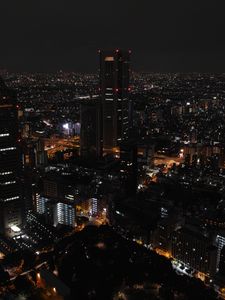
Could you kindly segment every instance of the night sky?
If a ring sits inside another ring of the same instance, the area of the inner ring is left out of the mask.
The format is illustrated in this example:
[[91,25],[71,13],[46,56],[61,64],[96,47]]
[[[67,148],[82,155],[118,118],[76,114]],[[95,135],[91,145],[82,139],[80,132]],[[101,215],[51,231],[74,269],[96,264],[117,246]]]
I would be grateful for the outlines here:
[[0,68],[6,68],[11,71],[54,71],[58,70],[71,71],[94,72],[98,69],[97,48],[125,48],[132,49],[132,61],[133,69],[138,71],[167,72],[190,72],[194,71],[205,72],[225,72],[225,33],[224,0],[138,0],[32,0],[0,0]]

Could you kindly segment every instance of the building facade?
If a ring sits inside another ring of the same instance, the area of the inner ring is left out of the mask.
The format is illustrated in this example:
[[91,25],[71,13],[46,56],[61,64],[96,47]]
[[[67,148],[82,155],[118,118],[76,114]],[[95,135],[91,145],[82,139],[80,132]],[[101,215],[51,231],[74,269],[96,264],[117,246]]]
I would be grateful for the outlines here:
[[0,78],[0,232],[3,234],[10,235],[18,231],[18,227],[22,224],[23,218],[23,204],[21,188],[21,166],[18,143],[19,142],[18,125],[18,108],[15,93],[7,88],[3,81]]
[[103,144],[103,149],[104,153],[113,153],[116,149],[121,141],[128,139],[129,125],[129,93],[130,89],[129,85],[130,69],[130,51],[118,50],[112,51],[100,51],[100,91],[102,103]]
[[100,158],[102,155],[102,116],[102,112],[100,103],[100,99],[90,99],[92,100],[87,100],[82,103],[80,111],[81,111],[80,116],[81,125],[80,144],[80,155],[85,158]]
[[178,261],[189,267],[190,267],[199,272],[204,274],[205,277],[210,277],[216,274],[216,269],[217,257],[216,258],[217,251],[217,247],[213,246],[212,241],[201,233],[197,231],[187,227],[183,227],[172,234],[172,256]]

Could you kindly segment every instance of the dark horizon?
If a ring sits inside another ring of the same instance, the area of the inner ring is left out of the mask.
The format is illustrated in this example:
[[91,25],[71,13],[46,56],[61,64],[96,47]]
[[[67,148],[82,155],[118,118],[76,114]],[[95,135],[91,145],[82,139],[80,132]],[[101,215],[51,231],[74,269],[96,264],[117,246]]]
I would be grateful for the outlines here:
[[208,0],[204,1],[182,1],[175,0],[169,3],[165,1],[149,1],[142,4],[136,0],[114,0],[91,2],[86,0],[78,3],[69,0],[65,3],[59,0],[41,0],[36,3],[25,0],[19,2],[15,0],[10,0],[0,4],[2,14],[0,22],[1,43],[0,52],[0,69],[7,69],[11,71],[26,72],[54,72],[58,70],[95,73],[98,69],[98,49],[111,49],[115,48],[132,49],[132,69],[145,72],[211,72],[216,73],[225,72],[225,42],[223,28],[225,28],[222,1],[213,2]]

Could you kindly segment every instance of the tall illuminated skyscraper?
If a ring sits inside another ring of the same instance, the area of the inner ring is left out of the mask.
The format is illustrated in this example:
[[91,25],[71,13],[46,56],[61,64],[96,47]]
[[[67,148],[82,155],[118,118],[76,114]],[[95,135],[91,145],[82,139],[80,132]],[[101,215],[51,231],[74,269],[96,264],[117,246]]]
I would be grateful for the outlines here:
[[20,178],[20,168],[21,168],[19,156],[19,152],[17,143],[18,139],[18,119],[16,96],[14,92],[7,88],[2,79],[0,77],[0,233],[9,235],[19,231],[19,227],[22,222],[22,200]]
[[115,152],[121,141],[124,141],[128,139],[129,123],[129,100],[128,98],[130,89],[129,85],[130,57],[130,51],[120,50],[118,49],[114,51],[100,51],[100,90],[102,101],[102,114],[103,134],[102,138],[103,144],[103,151],[106,153]]

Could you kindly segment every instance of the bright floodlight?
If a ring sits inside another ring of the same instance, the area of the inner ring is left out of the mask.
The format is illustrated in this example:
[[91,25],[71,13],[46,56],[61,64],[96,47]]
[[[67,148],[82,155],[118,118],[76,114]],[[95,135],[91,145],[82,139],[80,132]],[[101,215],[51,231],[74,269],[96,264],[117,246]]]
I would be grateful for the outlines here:
[[70,124],[66,123],[64,125],[63,123],[63,128],[67,130],[69,129],[69,125]]
[[20,232],[21,230],[18,226],[14,225],[12,226],[11,227],[12,231],[16,233]]

